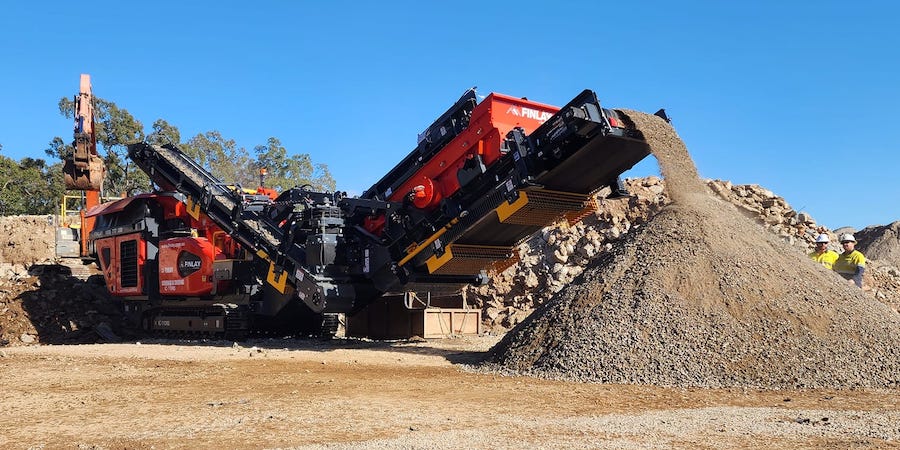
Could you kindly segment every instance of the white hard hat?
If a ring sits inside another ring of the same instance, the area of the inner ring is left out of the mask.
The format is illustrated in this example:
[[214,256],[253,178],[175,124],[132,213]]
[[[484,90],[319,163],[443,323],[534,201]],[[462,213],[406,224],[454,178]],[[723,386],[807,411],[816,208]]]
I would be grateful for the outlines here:
[[856,240],[852,234],[848,233],[845,233],[841,235],[839,239],[841,243],[848,242],[856,242]]
[[826,234],[819,234],[815,240],[815,243],[829,243],[830,241],[830,237]]

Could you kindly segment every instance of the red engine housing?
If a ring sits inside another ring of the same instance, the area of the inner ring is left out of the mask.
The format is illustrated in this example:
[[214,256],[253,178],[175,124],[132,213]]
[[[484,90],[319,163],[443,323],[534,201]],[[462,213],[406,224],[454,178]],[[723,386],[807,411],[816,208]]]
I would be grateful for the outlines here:
[[202,296],[212,294],[214,285],[213,271],[213,261],[217,259],[224,259],[225,255],[206,238],[190,237],[180,237],[160,241],[159,256],[159,291],[161,295],[170,296]]

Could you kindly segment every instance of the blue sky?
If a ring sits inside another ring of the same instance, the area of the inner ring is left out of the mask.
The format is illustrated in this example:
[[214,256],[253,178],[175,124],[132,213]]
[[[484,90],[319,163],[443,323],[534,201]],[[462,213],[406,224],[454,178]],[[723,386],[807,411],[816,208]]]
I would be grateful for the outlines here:
[[[42,2],[40,9],[29,2],[7,2],[0,17],[0,81],[6,102],[0,109],[0,142],[3,154],[13,158],[40,157],[54,135],[71,139],[71,123],[57,112],[58,98],[75,94],[80,73],[91,73],[95,94],[128,110],[148,128],[159,117],[180,128],[183,139],[215,129],[249,150],[275,135],[291,153],[309,153],[315,162],[327,163],[341,190],[361,193],[416,146],[416,136],[468,88],[476,85],[482,95],[494,91],[561,106],[585,88],[596,90],[604,106],[651,111],[666,107],[703,177],[763,185],[831,228],[849,225],[857,228],[900,220],[900,137],[900,39],[896,30],[900,8],[890,1],[742,2],[687,1],[631,2],[570,1],[548,2],[355,2],[345,1],[193,2],[164,0],[152,2]],[[655,160],[650,157],[626,175],[635,177],[659,173]]]

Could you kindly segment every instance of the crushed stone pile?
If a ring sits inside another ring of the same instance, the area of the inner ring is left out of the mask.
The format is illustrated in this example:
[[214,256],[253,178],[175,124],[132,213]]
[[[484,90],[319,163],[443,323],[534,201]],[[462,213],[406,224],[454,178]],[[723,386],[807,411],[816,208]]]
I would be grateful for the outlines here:
[[29,265],[38,262],[52,260],[55,256],[55,227],[53,216],[26,215],[22,216],[0,216],[0,263],[19,264]]
[[[469,304],[482,310],[483,328],[493,333],[503,333],[522,321],[536,308],[550,299],[578,276],[592,260],[602,257],[630,233],[637,230],[670,201],[661,178],[650,177],[625,180],[632,197],[613,200],[599,198],[597,211],[571,227],[566,222],[546,228],[518,247],[519,261],[502,272],[493,275],[487,285],[466,287],[464,293]],[[837,239],[838,232],[819,225],[809,214],[794,210],[786,200],[767,189],[755,184],[735,185],[728,181],[706,180],[707,186],[720,198],[734,205],[738,212],[750,218],[766,230],[804,254],[813,251],[815,237],[822,232],[831,236],[830,250],[842,252]],[[889,259],[880,260],[881,254],[865,253],[869,261],[864,281],[865,291],[896,311],[900,311],[900,267]],[[868,236],[859,233],[860,247],[869,240]],[[892,250],[889,240],[885,246]]]
[[128,331],[123,328],[121,304],[107,293],[99,270],[93,265],[84,265],[79,258],[60,260],[55,256],[55,239],[56,227],[51,216],[0,216],[0,231],[3,237],[0,243],[0,347],[36,344],[90,343],[114,340]]
[[854,235],[858,242],[857,249],[862,252],[870,259],[874,259],[882,262],[890,264],[896,267],[900,267],[900,220],[891,224],[882,226],[868,226]]
[[665,178],[665,190],[672,202],[610,249],[591,261],[575,279],[508,333],[492,351],[492,362],[501,369],[539,376],[599,382],[649,384],[668,386],[802,388],[900,387],[900,314],[812,262],[783,239],[765,230],[731,204],[714,195],[699,178],[685,147],[672,128],[658,117],[625,110],[647,137]]

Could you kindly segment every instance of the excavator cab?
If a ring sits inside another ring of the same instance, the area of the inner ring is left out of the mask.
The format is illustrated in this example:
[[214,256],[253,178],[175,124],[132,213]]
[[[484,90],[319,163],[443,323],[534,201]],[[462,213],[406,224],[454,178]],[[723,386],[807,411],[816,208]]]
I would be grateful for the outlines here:
[[74,100],[74,116],[75,122],[74,131],[73,152],[65,156],[63,170],[65,186],[67,190],[100,191],[105,173],[105,167],[103,159],[97,154],[92,91],[89,74],[82,74],[80,81],[80,91]]

